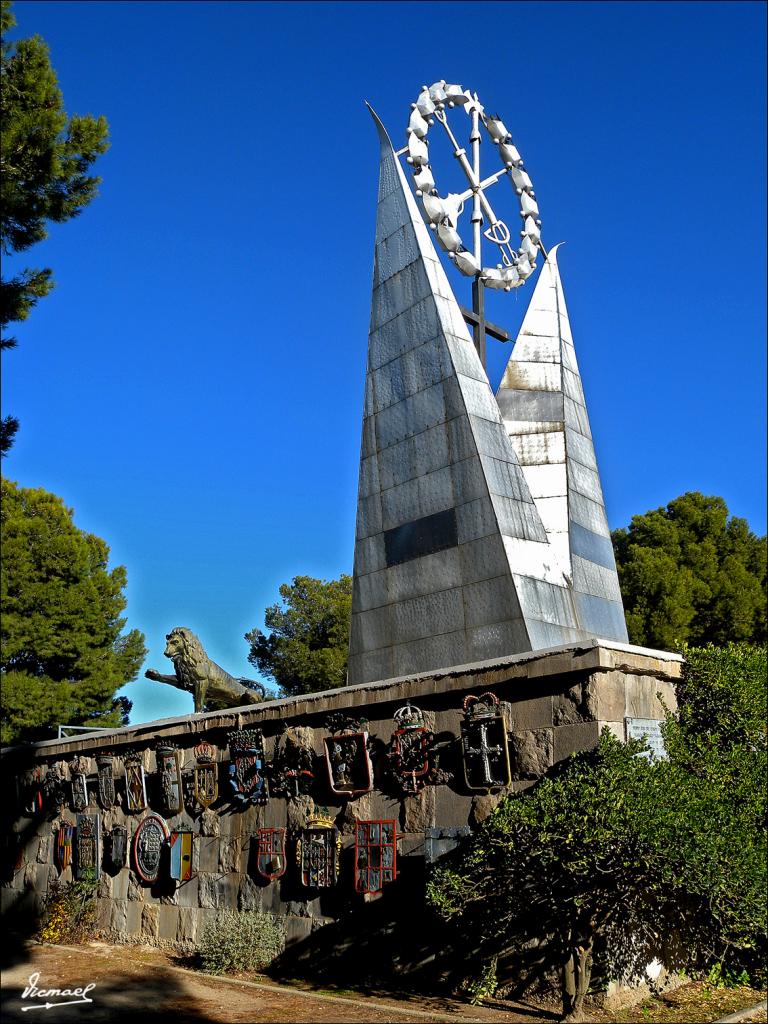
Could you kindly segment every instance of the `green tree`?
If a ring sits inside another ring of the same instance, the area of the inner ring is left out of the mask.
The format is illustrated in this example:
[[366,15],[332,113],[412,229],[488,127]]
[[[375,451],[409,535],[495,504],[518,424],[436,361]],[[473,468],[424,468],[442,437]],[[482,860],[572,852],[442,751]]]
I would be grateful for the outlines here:
[[126,724],[131,702],[114,693],[136,676],[146,653],[143,635],[136,629],[123,636],[126,574],[123,566],[108,570],[109,546],[101,539],[78,529],[60,498],[43,490],[22,488],[3,478],[0,523],[3,556],[0,580],[0,659],[3,744],[51,737],[56,723],[115,727]]
[[337,580],[325,581],[307,576],[296,576],[290,584],[281,584],[279,591],[284,605],[275,604],[265,610],[265,622],[269,635],[255,628],[244,636],[251,646],[248,659],[259,671],[279,684],[282,695],[287,696],[317,691],[346,685],[346,679],[351,608],[352,580],[350,576],[342,574]]
[[[46,43],[38,36],[9,43],[6,35],[16,24],[9,0],[2,0],[0,23],[2,37],[0,63],[0,129],[3,135],[0,156],[0,248],[4,256],[20,253],[47,237],[46,222],[65,222],[80,213],[94,197],[101,179],[88,174],[91,165],[108,147],[108,127],[104,117],[67,116]],[[50,268],[23,268],[12,277],[0,280],[0,348],[14,348],[16,339],[5,334],[9,324],[25,320],[40,298],[48,294],[54,285]],[[0,450],[4,455],[11,446],[19,423],[14,416],[6,416],[0,424]]]
[[697,646],[743,640],[761,642],[766,640],[766,538],[753,535],[744,519],[730,517],[725,500],[690,491],[661,508],[633,517],[629,528],[616,530],[612,534],[630,641],[637,644],[666,650],[685,642]]
[[[670,760],[654,761],[642,755],[638,742],[621,743],[605,729],[596,749],[574,756],[527,792],[506,798],[450,861],[436,871],[428,887],[429,902],[454,926],[459,962],[473,961],[475,974],[487,982],[491,964],[499,981],[526,984],[532,975],[556,967],[561,970],[564,1019],[581,1020],[596,948],[613,976],[639,971],[655,955],[670,969],[704,970],[717,963],[730,970],[762,971],[766,952],[765,699],[758,699],[753,681],[766,671],[766,650],[742,646],[725,650],[691,651],[678,719],[669,718],[666,729]],[[735,696],[728,708],[726,690]],[[704,722],[712,731],[702,737]],[[709,696],[713,682],[719,695]]]

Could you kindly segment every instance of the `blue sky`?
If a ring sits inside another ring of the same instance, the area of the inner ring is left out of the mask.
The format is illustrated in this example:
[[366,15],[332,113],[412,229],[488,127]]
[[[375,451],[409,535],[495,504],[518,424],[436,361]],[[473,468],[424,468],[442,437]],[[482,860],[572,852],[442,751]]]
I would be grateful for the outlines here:
[[[167,672],[163,635],[176,624],[196,630],[211,656],[233,673],[253,676],[243,635],[278,598],[278,585],[301,573],[329,579],[351,570],[378,167],[377,140],[363,101],[370,101],[399,145],[420,86],[442,78],[478,92],[488,110],[501,113],[530,170],[538,196],[546,246],[565,239],[559,258],[612,528],[691,489],[719,495],[759,533],[765,532],[765,5],[757,3],[105,3],[17,2],[18,35],[41,34],[49,44],[69,113],[106,115],[113,145],[99,163],[101,194],[78,220],[52,228],[49,240],[27,253],[26,265],[53,267],[57,288],[16,332],[20,347],[3,357],[3,406],[23,423],[3,473],[25,486],[41,486],[63,496],[80,527],[102,536],[128,571],[128,625],[146,633],[149,665]],[[192,711],[191,697],[142,679],[124,690],[135,702],[132,722]],[[515,333],[533,289],[492,297],[489,316]],[[510,350],[495,344],[488,361],[492,383],[498,380]]]

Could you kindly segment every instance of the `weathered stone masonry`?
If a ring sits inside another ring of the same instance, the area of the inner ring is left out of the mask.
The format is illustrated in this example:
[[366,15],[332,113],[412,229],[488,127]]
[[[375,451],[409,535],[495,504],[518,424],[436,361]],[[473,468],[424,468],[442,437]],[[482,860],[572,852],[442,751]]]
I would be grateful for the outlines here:
[[[97,808],[92,784],[89,812],[102,814],[102,834],[118,824],[126,825],[130,839],[146,813],[160,810],[154,746],[162,739],[179,747],[186,767],[194,763],[193,747],[203,738],[218,746],[220,799],[207,812],[193,814],[187,809],[167,820],[170,829],[189,828],[194,832],[194,877],[187,883],[142,884],[130,862],[113,877],[103,871],[99,885],[98,928],[106,938],[193,948],[205,923],[219,908],[258,909],[285,916],[289,944],[304,939],[317,929],[338,919],[352,905],[379,898],[355,894],[351,860],[355,819],[396,819],[398,874],[417,877],[424,858],[426,829],[474,825],[489,813],[504,791],[474,794],[463,785],[460,743],[446,746],[439,763],[449,780],[427,785],[418,795],[400,799],[383,785],[382,752],[392,735],[394,711],[409,701],[423,709],[428,727],[440,737],[459,736],[464,696],[491,691],[501,700],[508,733],[513,791],[523,789],[570,753],[594,746],[604,725],[624,740],[626,717],[664,719],[662,703],[674,710],[674,682],[680,675],[681,659],[675,655],[596,640],[436,672],[366,684],[226,711],[157,721],[107,733],[94,733],[3,751],[5,798],[2,910],[33,916],[52,879],[60,877],[53,857],[52,810],[35,818],[24,817],[13,784],[34,766],[58,764],[68,779],[67,763],[78,754],[87,759],[89,779],[96,780],[96,755],[108,751],[115,753],[117,804],[110,812]],[[229,731],[257,727],[264,732],[267,762],[283,725],[309,729],[316,757],[315,784],[311,796],[274,797],[264,806],[238,810],[230,800],[226,778]],[[254,869],[256,829],[263,826],[287,826],[290,836],[306,825],[312,809],[326,807],[344,836],[338,885],[321,896],[300,886],[292,842],[288,846],[288,869],[282,878],[267,884]],[[330,712],[367,720],[373,748],[374,790],[348,801],[331,794],[321,756],[326,718]],[[121,756],[129,749],[142,751],[147,779],[148,811],[127,815]],[[69,881],[72,869],[68,866],[60,878]]]

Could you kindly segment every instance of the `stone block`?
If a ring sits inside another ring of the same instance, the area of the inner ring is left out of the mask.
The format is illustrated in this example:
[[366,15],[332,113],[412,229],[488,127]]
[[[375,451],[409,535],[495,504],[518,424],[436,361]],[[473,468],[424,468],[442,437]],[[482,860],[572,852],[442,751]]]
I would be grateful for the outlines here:
[[111,904],[112,911],[109,926],[110,931],[115,934],[122,936],[128,934],[127,921],[127,902],[122,900],[113,900]]
[[39,864],[48,864],[51,860],[52,835],[43,835],[38,837],[38,844],[36,854],[36,859]]
[[403,832],[413,833],[422,832],[435,825],[435,787],[427,786],[416,795],[405,798],[402,803],[402,809],[400,817],[400,825]]
[[195,845],[198,849],[199,865],[198,869],[200,873],[209,873],[219,871],[219,846],[222,841],[217,837],[200,837]]
[[551,728],[553,723],[553,709],[551,696],[517,698],[517,692],[514,700],[510,699],[512,695],[504,693],[509,708],[508,717],[509,728],[511,732],[522,733],[534,730]]
[[113,879],[106,873],[102,872],[98,884],[98,890],[97,894],[99,900],[106,900],[112,898],[112,885]]
[[133,875],[131,872],[128,874],[127,899],[131,901],[143,902],[145,897],[145,889]]
[[576,752],[590,749],[596,746],[599,738],[598,723],[594,721],[578,724],[560,726],[554,729],[554,760],[557,762]]
[[555,727],[573,725],[588,721],[592,716],[588,701],[588,692],[586,684],[578,683],[564,692],[553,696],[553,723]]
[[482,795],[478,794],[472,797],[470,812],[470,825],[476,826],[482,823],[493,811],[507,794],[507,790],[500,790],[499,792]]
[[183,948],[191,948],[197,945],[199,919],[200,919],[200,912],[197,908],[181,907],[178,914],[176,940]]
[[510,758],[513,777],[517,780],[541,778],[552,765],[554,761],[554,746],[553,733],[557,730],[546,728],[519,733],[515,732],[511,737],[510,748]]
[[660,691],[664,700],[673,711],[676,707],[676,702],[673,686],[648,675],[627,675],[626,680],[626,706],[625,715],[629,717],[663,719],[664,715],[664,709],[657,695]]
[[129,867],[125,867],[118,872],[112,879],[112,896],[116,899],[126,899],[130,898],[129,893],[131,879],[136,879]]
[[124,926],[124,930],[123,934],[136,938],[141,934],[141,928],[142,914],[144,903],[135,901],[121,901],[125,907]]
[[218,871],[225,874],[236,870],[238,866],[240,850],[240,845],[238,839],[226,839],[222,838],[219,842],[218,861]]
[[237,904],[238,910],[242,912],[249,911],[257,911],[261,909],[261,887],[256,884],[247,874],[240,877],[240,882],[237,900]]
[[96,906],[96,912],[94,922],[94,929],[98,935],[103,935],[109,932],[111,924],[112,910],[112,901],[105,899],[98,899]]
[[160,937],[159,932],[160,907],[156,904],[151,904],[145,903],[142,908],[141,921],[141,940],[149,944],[155,944]]
[[312,931],[312,919],[309,917],[301,917],[293,915],[289,915],[285,917],[286,939],[286,947],[298,942],[303,941],[309,937]]
[[600,734],[604,728],[608,728],[615,737],[622,742],[625,742],[626,738],[626,729],[624,720],[614,722],[598,720],[598,734]]
[[214,875],[199,874],[198,878],[199,888],[199,904],[201,908],[212,909],[217,909],[222,906],[222,888],[220,884],[220,879]]
[[[209,808],[204,810],[200,818],[200,835],[204,837],[218,837],[220,834],[220,817],[218,813]],[[199,847],[199,842],[194,845]]]
[[590,709],[594,717],[600,720],[613,721],[623,720],[626,704],[626,676],[620,672],[612,671],[610,672],[598,672],[593,674],[588,684],[588,700]]
[[159,912],[159,920],[157,932],[157,938],[162,941],[175,942],[178,930],[178,926],[180,911],[178,907],[165,905],[158,908]]

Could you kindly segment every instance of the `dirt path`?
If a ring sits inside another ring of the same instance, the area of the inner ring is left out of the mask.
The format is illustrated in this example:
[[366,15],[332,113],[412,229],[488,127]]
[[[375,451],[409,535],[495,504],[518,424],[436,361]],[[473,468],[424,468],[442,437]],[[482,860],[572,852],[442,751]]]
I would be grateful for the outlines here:
[[[483,1024],[551,1021],[557,1017],[522,1007],[519,1013],[472,1006],[458,1001],[426,997],[384,998],[357,993],[346,995],[325,994],[277,984],[213,978],[178,967],[162,952],[148,947],[124,947],[94,943],[83,947],[31,946],[19,951],[15,964],[3,971],[1,1000],[3,1024],[66,1024],[71,1021],[93,1024],[164,1020],[178,1024],[249,1024],[256,1021],[265,1024],[423,1024],[449,1022],[456,1024]],[[92,983],[95,987],[86,995],[91,1002],[68,1002],[81,997],[77,994],[35,998],[34,992],[22,998],[33,974],[40,974],[35,983],[38,990],[82,988]]]

